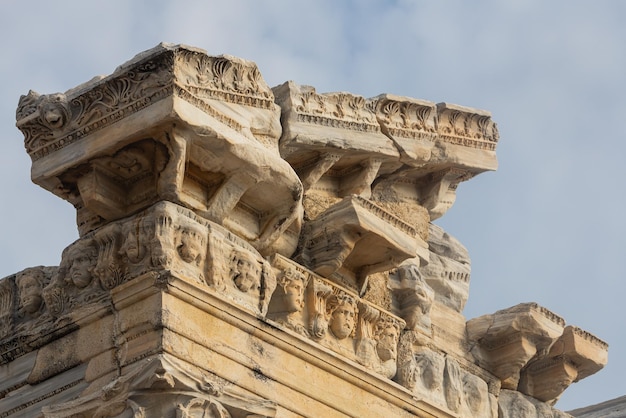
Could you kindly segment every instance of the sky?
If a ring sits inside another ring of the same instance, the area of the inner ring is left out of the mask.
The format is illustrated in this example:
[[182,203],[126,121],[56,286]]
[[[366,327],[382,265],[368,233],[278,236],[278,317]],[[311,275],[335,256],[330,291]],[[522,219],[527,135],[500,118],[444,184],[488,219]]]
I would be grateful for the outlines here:
[[609,363],[601,372],[570,386],[556,406],[564,411],[626,395],[626,330],[624,316],[626,227],[623,161],[626,151],[626,2],[602,0],[592,2],[575,0],[437,1],[414,0],[220,1],[111,0],[95,2],[80,0],[39,1],[1,0],[0,5],[0,33],[4,48],[0,66],[0,194],[0,278],[35,265],[59,265],[62,250],[77,238],[73,206],[30,182],[30,160],[23,147],[23,136],[15,127],[15,110],[20,96],[31,89],[41,93],[63,92],[98,75],[106,75],[134,55],[163,41],[198,46],[212,55],[229,54],[255,61],[270,87],[290,80],[315,87],[318,92],[346,91],[367,97],[388,93],[440,102],[448,102],[491,111],[501,135],[497,150],[499,167],[495,172],[484,173],[459,186],[455,205],[437,223],[467,246],[472,260],[470,298],[464,313],[468,319],[532,300],[609,343]]

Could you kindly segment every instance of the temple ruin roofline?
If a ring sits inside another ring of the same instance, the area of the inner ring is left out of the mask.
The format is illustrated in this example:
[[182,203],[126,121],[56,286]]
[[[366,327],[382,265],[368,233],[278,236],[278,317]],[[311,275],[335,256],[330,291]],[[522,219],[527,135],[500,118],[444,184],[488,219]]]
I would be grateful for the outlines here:
[[0,280],[0,416],[40,416],[44,417],[105,416],[258,418],[263,417],[568,417],[553,406],[568,386],[599,371],[607,363],[608,344],[535,303],[524,303],[467,321],[462,312],[469,294],[471,264],[468,249],[434,222],[454,204],[459,184],[495,167],[499,133],[490,111],[390,94],[367,98],[347,92],[322,93],[291,80],[270,89],[254,62],[228,55],[212,56],[198,48],[163,43],[119,66],[111,75],[95,78],[63,93],[41,94],[32,91],[20,98],[15,119],[32,162],[32,181],[75,206],[79,239],[62,250],[60,266],[32,266]]

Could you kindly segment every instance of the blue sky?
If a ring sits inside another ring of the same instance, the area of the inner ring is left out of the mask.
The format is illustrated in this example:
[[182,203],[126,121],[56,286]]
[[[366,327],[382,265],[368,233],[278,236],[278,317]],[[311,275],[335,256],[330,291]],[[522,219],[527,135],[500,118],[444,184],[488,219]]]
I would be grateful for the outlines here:
[[535,301],[565,318],[567,322],[590,331],[610,344],[608,367],[597,374],[571,386],[556,406],[569,410],[624,395],[623,376],[626,370],[626,328],[622,325],[626,270],[623,255],[626,245],[625,191],[622,161],[626,152],[626,26],[626,2],[554,0],[467,1],[276,1],[135,1],[109,0],[105,2],[4,0],[0,5],[0,34],[3,40],[3,56],[0,68],[0,132],[3,148],[0,158],[0,232],[0,278],[33,265],[58,265],[62,249],[77,238],[73,207],[30,182],[30,161],[23,148],[23,138],[13,123],[18,97],[32,89],[42,93],[62,92],[99,74],[110,74],[119,64],[162,41],[198,46],[215,55],[225,53],[255,61],[271,87],[287,80],[312,85],[320,92],[345,91],[370,97],[384,92],[490,110],[500,129],[499,170],[479,176],[459,186],[456,204],[438,223],[468,247],[472,261],[470,298],[464,314],[469,319],[523,302]]

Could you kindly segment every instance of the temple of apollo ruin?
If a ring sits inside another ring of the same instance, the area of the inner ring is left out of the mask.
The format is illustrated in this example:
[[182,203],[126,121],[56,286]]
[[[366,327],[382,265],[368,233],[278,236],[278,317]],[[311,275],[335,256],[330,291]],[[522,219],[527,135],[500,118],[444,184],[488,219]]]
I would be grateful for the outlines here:
[[34,266],[0,279],[0,417],[213,417],[217,418],[372,417],[471,417],[500,418],[571,417],[553,406],[569,385],[599,371],[607,362],[608,344],[536,303],[525,303],[469,320],[462,313],[469,294],[471,262],[468,250],[449,232],[434,224],[454,204],[457,187],[481,173],[497,169],[498,129],[489,112],[469,107],[387,94],[369,98],[345,92],[323,93],[292,81],[270,88],[253,62],[227,55],[212,56],[197,48],[162,43],[122,64],[111,75],[95,78],[63,93],[41,94],[31,91],[19,98],[15,121],[32,162],[32,182],[74,205],[79,238],[61,251],[59,266]]

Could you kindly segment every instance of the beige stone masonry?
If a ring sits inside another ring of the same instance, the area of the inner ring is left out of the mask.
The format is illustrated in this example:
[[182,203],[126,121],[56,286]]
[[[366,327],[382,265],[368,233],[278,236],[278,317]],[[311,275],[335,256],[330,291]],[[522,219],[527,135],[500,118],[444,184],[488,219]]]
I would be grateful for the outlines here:
[[0,280],[0,417],[216,417],[220,418],[377,417],[568,417],[553,405],[569,384],[595,373],[607,363],[607,344],[534,303],[523,304],[467,321],[462,312],[469,294],[471,263],[467,248],[433,222],[453,205],[459,183],[497,167],[495,151],[500,134],[488,111],[388,94],[367,98],[347,92],[323,93],[291,81],[269,89],[255,63],[227,55],[213,56],[189,46],[161,44],[121,65],[109,76],[97,77],[66,92],[42,95],[31,91],[20,99],[15,119],[32,162],[32,181],[75,206],[79,239],[62,250],[60,265],[30,267]]

